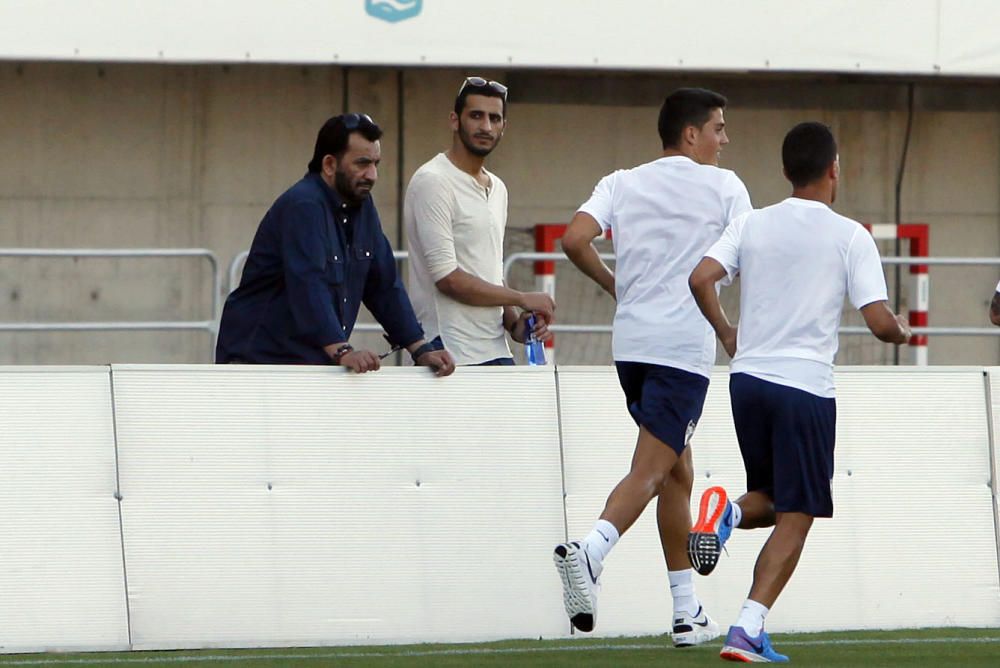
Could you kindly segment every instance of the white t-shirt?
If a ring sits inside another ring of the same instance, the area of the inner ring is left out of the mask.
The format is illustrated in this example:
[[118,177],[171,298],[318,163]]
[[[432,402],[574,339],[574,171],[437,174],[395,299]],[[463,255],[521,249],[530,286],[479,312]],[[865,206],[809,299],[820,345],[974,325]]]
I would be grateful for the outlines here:
[[870,303],[887,300],[887,288],[876,244],[868,231],[856,221],[840,215],[821,202],[792,198],[738,218],[706,254],[724,266],[730,278],[740,274],[740,313],[736,353],[730,369],[780,384],[794,387],[822,397],[834,397],[833,362],[838,346],[838,330],[846,295],[858,310]]
[[418,169],[409,183],[404,200],[404,220],[409,252],[409,296],[428,340],[440,336],[446,348],[460,365],[475,364],[511,355],[503,327],[503,308],[471,306],[454,300],[438,290],[435,283],[458,268],[489,283],[502,286],[503,240],[507,217],[508,196],[506,186],[500,178],[487,172],[491,183],[489,188],[484,187],[472,176],[457,167],[441,152]]
[[613,332],[613,356],[616,361],[643,362],[672,367],[708,377],[715,358],[715,333],[699,311],[688,286],[688,275],[733,218],[752,209],[746,185],[731,171],[697,163],[684,156],[671,156],[605,176],[597,185],[590,199],[578,209],[592,216],[605,231],[611,229],[616,256],[615,281],[617,304]]

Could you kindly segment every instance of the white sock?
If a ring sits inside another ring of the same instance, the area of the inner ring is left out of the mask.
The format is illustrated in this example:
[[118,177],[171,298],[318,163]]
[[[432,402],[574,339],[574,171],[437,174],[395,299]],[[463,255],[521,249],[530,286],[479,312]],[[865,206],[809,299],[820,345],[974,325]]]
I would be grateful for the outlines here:
[[605,520],[598,520],[590,533],[586,536],[582,542],[583,547],[586,549],[591,559],[602,565],[604,559],[618,541],[620,536],[616,526]]
[[735,528],[739,526],[742,520],[743,512],[741,508],[738,503],[733,502],[732,505],[733,527]]
[[765,618],[770,609],[759,603],[748,598],[741,609],[736,625],[742,627],[750,637],[757,637],[762,632]]
[[693,569],[687,569],[676,571],[668,571],[668,575],[673,603],[674,614],[685,613],[692,616],[697,614],[700,604],[694,592],[693,577]]

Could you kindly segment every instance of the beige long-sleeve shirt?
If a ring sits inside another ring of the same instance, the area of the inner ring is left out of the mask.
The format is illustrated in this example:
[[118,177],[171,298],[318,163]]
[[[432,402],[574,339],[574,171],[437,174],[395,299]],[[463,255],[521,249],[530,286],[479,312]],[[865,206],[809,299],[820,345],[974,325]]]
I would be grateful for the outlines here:
[[457,167],[441,152],[418,169],[409,183],[404,200],[404,220],[409,252],[409,295],[427,338],[440,337],[459,365],[475,364],[511,355],[503,329],[503,307],[482,307],[463,304],[439,291],[434,283],[459,268],[487,282],[502,286],[503,239],[507,216],[508,197],[506,186],[500,178],[488,172],[491,186],[485,188],[472,176]]

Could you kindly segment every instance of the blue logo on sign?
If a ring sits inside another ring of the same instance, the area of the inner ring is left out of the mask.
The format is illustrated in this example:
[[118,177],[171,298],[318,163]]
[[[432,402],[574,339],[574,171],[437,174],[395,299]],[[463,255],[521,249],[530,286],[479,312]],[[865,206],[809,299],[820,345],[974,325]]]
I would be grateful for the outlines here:
[[372,16],[390,22],[399,22],[416,16],[421,12],[423,0],[366,0],[365,4],[367,13]]

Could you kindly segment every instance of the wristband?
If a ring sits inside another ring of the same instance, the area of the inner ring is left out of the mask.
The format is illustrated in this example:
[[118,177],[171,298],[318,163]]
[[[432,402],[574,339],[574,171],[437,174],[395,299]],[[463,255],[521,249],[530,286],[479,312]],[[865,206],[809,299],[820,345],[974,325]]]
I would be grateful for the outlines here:
[[335,351],[331,358],[332,364],[339,365],[341,358],[348,353],[353,351],[354,349],[352,345],[348,343],[345,343]]
[[443,349],[443,346],[438,346],[432,341],[426,342],[411,353],[411,357],[414,363],[416,364],[419,357],[429,352],[432,352]]

